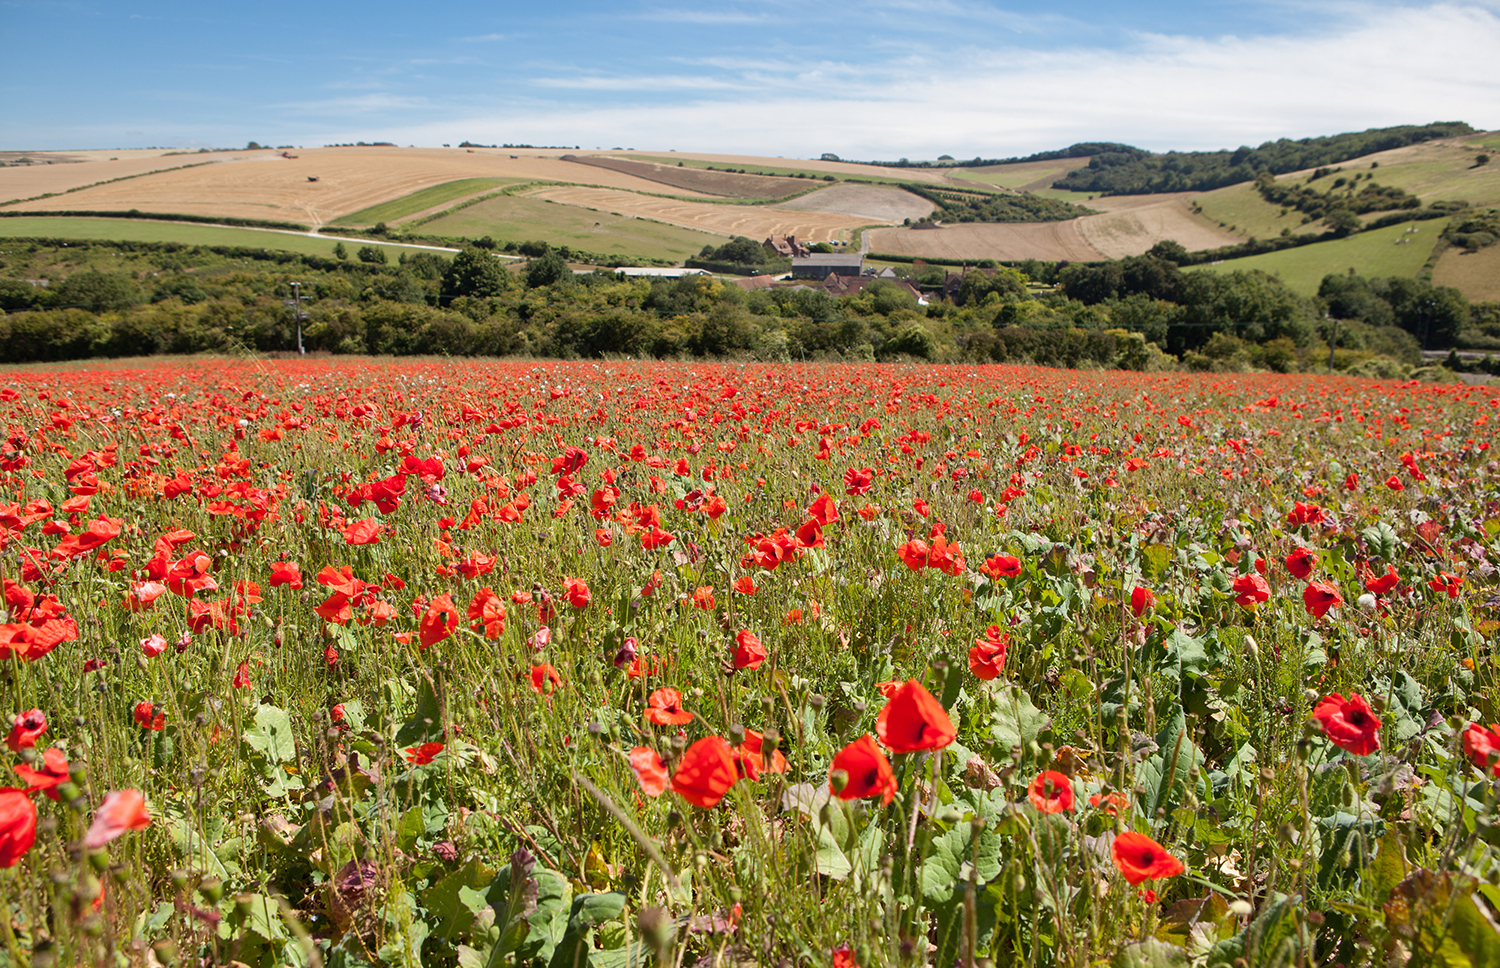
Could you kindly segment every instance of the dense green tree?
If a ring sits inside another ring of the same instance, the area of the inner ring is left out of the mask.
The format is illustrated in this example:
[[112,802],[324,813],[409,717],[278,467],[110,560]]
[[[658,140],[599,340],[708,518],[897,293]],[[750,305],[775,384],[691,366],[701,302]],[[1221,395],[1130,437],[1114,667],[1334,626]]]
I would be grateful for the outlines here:
[[532,261],[526,276],[525,285],[529,290],[572,280],[572,271],[558,251],[549,248],[544,254]]
[[499,259],[490,251],[477,246],[469,246],[457,255],[448,266],[441,279],[442,300],[445,305],[454,298],[463,296],[485,298],[501,295],[513,286],[514,279]]
[[374,246],[362,246],[356,255],[361,263],[382,265],[386,264],[388,260],[385,250]]
[[128,308],[142,302],[142,292],[130,274],[87,269],[68,276],[56,290],[53,299],[55,305],[66,308],[79,308],[95,313]]

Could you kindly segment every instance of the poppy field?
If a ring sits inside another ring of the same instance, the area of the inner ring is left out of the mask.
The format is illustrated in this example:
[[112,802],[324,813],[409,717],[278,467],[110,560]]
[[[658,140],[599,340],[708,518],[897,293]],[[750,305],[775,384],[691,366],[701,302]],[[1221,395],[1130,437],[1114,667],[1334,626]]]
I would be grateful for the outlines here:
[[1500,606],[1500,464],[1491,442],[1500,404],[1497,388],[1272,375],[1148,374],[992,366],[763,365],[246,358],[0,372],[0,692],[9,701],[8,780],[0,783],[0,960],[15,965],[831,966],[1500,964],[1500,694],[1494,645]]

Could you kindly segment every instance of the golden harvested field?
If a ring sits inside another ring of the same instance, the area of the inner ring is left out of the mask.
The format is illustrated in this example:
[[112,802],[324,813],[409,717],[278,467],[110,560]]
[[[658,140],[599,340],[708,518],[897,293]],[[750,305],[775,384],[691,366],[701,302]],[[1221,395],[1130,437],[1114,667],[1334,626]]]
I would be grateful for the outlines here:
[[1239,236],[1219,227],[1210,219],[1194,214],[1188,206],[1196,192],[1158,195],[1101,197],[1087,204],[1101,213],[1076,220],[1083,237],[1091,247],[1108,258],[1120,258],[1144,253],[1160,240],[1177,241],[1191,251],[1221,247],[1242,241]]
[[[15,210],[129,210],[280,220],[322,225],[336,218],[438,184],[471,177],[497,177],[530,180],[579,181],[585,173],[589,182],[633,191],[660,191],[658,184],[602,168],[584,168],[535,151],[350,147],[292,151],[299,157],[288,161],[275,151],[233,153],[227,163],[163,172],[14,206]],[[24,169],[2,169],[1,175]]]
[[639,195],[628,191],[567,186],[540,188],[526,196],[604,212],[646,219],[723,236],[743,235],[758,240],[774,235],[793,235],[809,243],[847,237],[848,230],[870,223],[870,218],[810,211],[791,211],[780,207],[724,204],[708,204]]
[[1500,245],[1493,245],[1472,253],[1450,248],[1440,257],[1433,271],[1433,282],[1437,285],[1459,288],[1470,302],[1500,301]]
[[959,223],[934,229],[886,228],[866,232],[871,252],[906,256],[974,260],[986,258],[1005,260],[1035,259],[1051,261],[1097,261],[1104,257],[1089,245],[1079,228],[1080,218],[1062,222],[1040,223]]
[[[769,199],[784,198],[811,187],[807,179],[801,179],[714,171],[602,156],[570,155],[564,157],[595,169],[602,168],[661,183],[674,193],[684,190],[721,197],[745,199]],[[581,175],[577,181],[591,181],[587,175]]]
[[[185,154],[166,156],[160,151],[121,151],[109,153],[89,152],[0,152],[0,162],[6,163],[0,170],[0,203],[51,193],[55,194],[97,183],[213,161],[218,162],[230,160],[226,155]],[[40,163],[18,166],[12,162],[26,157]]]
[[863,219],[867,222],[899,222],[907,218],[918,220],[929,216],[935,207],[930,201],[898,188],[839,183],[786,202],[775,204],[772,208],[799,211],[812,211],[843,215]]

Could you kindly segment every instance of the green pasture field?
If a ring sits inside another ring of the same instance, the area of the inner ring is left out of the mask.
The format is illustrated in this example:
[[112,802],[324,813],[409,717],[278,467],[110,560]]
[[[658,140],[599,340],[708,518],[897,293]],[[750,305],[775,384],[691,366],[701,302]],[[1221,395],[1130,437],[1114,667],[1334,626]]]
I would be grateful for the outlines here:
[[488,236],[500,243],[539,240],[601,254],[679,260],[696,256],[704,246],[722,244],[722,237],[665,224],[537,199],[504,195],[488,199],[422,224],[421,229],[426,234],[475,238]]
[[483,177],[458,180],[429,187],[400,198],[390,200],[342,217],[329,224],[335,226],[366,226],[384,222],[393,222],[441,204],[507,185],[519,183],[520,179]]
[[[1360,275],[1370,277],[1400,276],[1414,277],[1429,257],[1443,225],[1441,221],[1403,223],[1337,240],[1312,244],[1287,250],[1225,261],[1215,264],[1192,267],[1184,271],[1229,271],[1258,269],[1277,276],[1289,287],[1303,295],[1314,295],[1325,275],[1353,270]],[[1412,241],[1397,245],[1404,236]]]
[[1196,198],[1203,214],[1245,237],[1272,238],[1280,235],[1284,228],[1295,234],[1322,231],[1322,227],[1312,223],[1303,224],[1304,213],[1289,208],[1283,216],[1280,207],[1265,201],[1258,193],[1252,183],[1243,183],[1204,193]]
[[[197,224],[124,219],[50,217],[18,217],[0,219],[0,238],[39,238],[155,242],[173,242],[190,245],[261,248],[332,257],[338,240],[279,231],[207,226]],[[351,258],[360,246],[369,244],[385,250],[392,259],[410,248],[397,245],[345,242]]]

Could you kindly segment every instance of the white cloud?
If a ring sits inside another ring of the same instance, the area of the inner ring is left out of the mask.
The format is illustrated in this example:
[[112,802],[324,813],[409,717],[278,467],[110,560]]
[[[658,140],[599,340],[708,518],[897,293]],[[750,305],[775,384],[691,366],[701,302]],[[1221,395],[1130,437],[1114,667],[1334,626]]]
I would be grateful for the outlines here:
[[743,89],[748,85],[734,83],[718,78],[699,76],[594,76],[536,78],[532,83],[538,86],[548,88],[594,91],[689,91]]
[[[1122,49],[1076,48],[1042,51],[1019,46],[952,51],[939,62],[922,54],[878,65],[746,61],[735,58],[703,58],[737,75],[717,87],[754,86],[753,96],[704,98],[674,105],[613,103],[607,107],[539,105],[429,126],[432,131],[502,132],[507,140],[635,145],[812,156],[827,150],[851,157],[1009,156],[1086,140],[1118,140],[1156,149],[1208,149],[1396,124],[1462,119],[1481,127],[1500,125],[1500,81],[1486,68],[1500,48],[1500,16],[1476,4],[1443,3],[1427,7],[1369,8],[1313,35],[1207,38],[1168,34],[1138,34]],[[691,92],[711,87],[699,78],[549,78],[550,88]],[[836,67],[839,84],[818,83]],[[422,138],[425,126],[412,129],[403,139]]]

